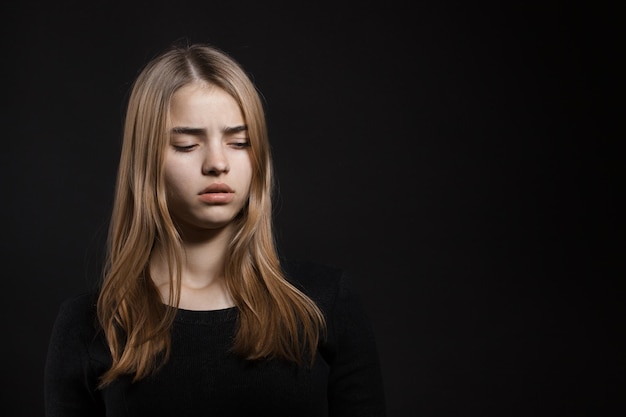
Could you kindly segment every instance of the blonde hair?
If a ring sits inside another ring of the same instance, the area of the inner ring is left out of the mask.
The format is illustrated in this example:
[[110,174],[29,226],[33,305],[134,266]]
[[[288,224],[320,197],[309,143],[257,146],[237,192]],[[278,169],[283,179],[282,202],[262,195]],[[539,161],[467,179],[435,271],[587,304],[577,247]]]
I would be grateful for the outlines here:
[[276,250],[272,227],[272,199],[273,185],[272,162],[263,106],[256,88],[242,67],[227,54],[211,45],[173,46],[148,63],[135,80],[128,103],[113,209],[109,230],[106,264],[97,304],[98,318],[112,354],[112,367],[101,377],[101,386],[106,386],[121,375],[130,374],[135,381],[145,377],[167,361],[170,351],[170,329],[177,309],[165,306],[148,272],[150,255],[156,243],[163,247],[170,274],[169,304],[175,307],[179,304],[181,266],[184,255],[180,236],[169,213],[162,173],[165,146],[169,142],[168,123],[171,98],[176,91],[189,83],[203,81],[218,86],[230,94],[238,102],[248,128],[253,173],[248,203],[236,219],[236,226],[225,261],[225,278],[227,287],[239,313],[237,332],[232,351],[248,359],[281,358],[301,364],[307,356],[312,363],[320,336],[325,329],[324,317],[315,303],[287,280],[282,270]]

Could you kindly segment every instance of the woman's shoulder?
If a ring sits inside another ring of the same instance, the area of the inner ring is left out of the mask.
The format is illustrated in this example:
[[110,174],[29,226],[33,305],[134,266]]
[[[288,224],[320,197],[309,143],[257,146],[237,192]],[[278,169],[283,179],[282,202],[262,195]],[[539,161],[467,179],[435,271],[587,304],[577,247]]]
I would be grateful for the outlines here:
[[75,331],[82,331],[90,333],[97,327],[97,301],[98,293],[92,289],[88,291],[80,292],[68,297],[61,302],[57,315],[56,321],[56,325],[68,329],[72,329]]
[[78,310],[84,312],[97,309],[96,308],[98,293],[96,290],[86,290],[88,291],[79,292],[64,299],[61,304],[60,309],[61,311],[66,310],[69,312]]
[[[61,302],[58,311],[49,340],[46,369],[47,384],[62,384],[69,379],[76,378],[80,379],[93,372],[98,375],[109,367],[111,362],[110,353],[98,322],[97,315],[97,303],[98,293],[94,291],[86,291],[69,296]],[[90,385],[94,381],[90,379],[90,382],[84,381]]]

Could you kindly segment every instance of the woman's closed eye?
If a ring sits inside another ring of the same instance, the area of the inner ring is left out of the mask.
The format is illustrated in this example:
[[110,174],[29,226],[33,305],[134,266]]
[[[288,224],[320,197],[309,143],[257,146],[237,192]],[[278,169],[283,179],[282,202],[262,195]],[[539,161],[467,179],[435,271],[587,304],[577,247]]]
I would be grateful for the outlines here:
[[230,146],[236,149],[244,149],[250,147],[250,141],[247,139],[240,139],[238,140],[234,140],[230,142],[229,141],[229,146]]
[[196,144],[182,145],[173,144],[172,146],[176,152],[189,152],[196,148],[198,145]]

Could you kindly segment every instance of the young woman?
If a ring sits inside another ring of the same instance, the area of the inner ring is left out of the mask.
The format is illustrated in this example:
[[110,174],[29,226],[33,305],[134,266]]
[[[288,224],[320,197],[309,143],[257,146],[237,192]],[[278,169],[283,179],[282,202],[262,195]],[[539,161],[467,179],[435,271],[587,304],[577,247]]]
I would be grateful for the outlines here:
[[308,262],[290,262],[278,257],[272,230],[272,164],[263,107],[255,86],[240,65],[225,53],[207,44],[170,48],[148,64],[135,81],[129,101],[108,242],[107,262],[99,290],[71,298],[62,304],[51,336],[45,372],[45,407],[47,416],[221,416],[299,416],[385,416],[385,404],[382,379],[372,329],[344,273],[337,268]]

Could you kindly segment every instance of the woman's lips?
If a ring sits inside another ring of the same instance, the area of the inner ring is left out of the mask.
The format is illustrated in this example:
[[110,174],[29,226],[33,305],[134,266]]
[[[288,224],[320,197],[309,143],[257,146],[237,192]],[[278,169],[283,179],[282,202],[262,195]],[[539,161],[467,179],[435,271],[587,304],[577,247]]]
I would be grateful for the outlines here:
[[233,191],[227,184],[219,183],[215,183],[208,186],[199,193],[199,199],[205,203],[214,204],[225,204],[229,203],[233,201],[235,196]]

